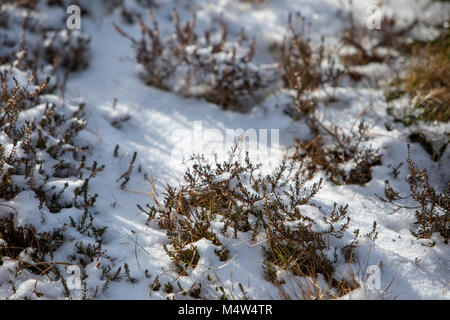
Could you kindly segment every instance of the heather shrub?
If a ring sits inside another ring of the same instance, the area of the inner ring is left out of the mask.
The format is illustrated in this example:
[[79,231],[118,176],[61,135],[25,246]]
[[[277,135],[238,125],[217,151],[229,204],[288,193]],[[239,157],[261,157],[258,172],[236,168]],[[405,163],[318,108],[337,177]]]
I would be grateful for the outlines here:
[[204,238],[217,247],[215,251],[221,261],[227,261],[229,257],[228,249],[219,241],[219,236],[238,239],[242,233],[250,233],[254,242],[261,241],[262,237],[266,239],[263,268],[268,280],[276,284],[283,283],[278,277],[279,271],[284,270],[296,276],[325,279],[330,291],[337,296],[355,288],[357,284],[342,278],[336,278],[335,267],[344,261],[351,262],[356,258],[354,250],[357,246],[359,232],[355,231],[350,242],[346,236],[350,225],[350,219],[347,215],[348,207],[335,204],[332,210],[328,212],[315,202],[314,198],[321,188],[321,181],[306,188],[302,173],[294,163],[283,162],[272,174],[264,175],[259,172],[260,165],[252,164],[247,155],[243,160],[238,159],[236,146],[231,152],[228,161],[209,163],[204,157],[192,157],[192,167],[186,171],[183,184],[178,188],[167,185],[162,203],[155,197],[155,206],[137,207],[149,216],[148,224],[156,220],[160,228],[166,230],[170,243],[163,245],[181,276],[189,275],[196,266],[200,257],[194,243]]
[[[77,71],[86,69],[88,64],[90,37],[77,30],[68,30],[66,26],[65,15],[65,7],[52,19],[43,20],[34,7],[31,2],[23,2],[23,9],[20,2],[11,6],[0,6],[0,17],[4,18],[0,24],[0,63],[11,63],[18,60],[18,64],[14,66],[23,70],[40,68],[41,70],[50,64],[53,68],[61,67],[68,71]],[[46,10],[44,5],[40,10]]]
[[305,175],[311,178],[320,170],[325,171],[327,178],[335,184],[339,185],[344,184],[357,184],[364,185],[372,180],[372,174],[371,167],[381,165],[381,160],[382,156],[377,149],[373,148],[368,142],[371,138],[368,134],[368,126],[363,122],[360,123],[356,130],[347,133],[336,125],[331,130],[325,126],[315,118],[310,118],[309,124],[314,137],[306,142],[298,138],[294,150],[293,159],[301,163],[302,169]]
[[156,19],[150,10],[152,25],[148,26],[139,16],[138,18],[142,33],[141,41],[135,39],[116,26],[118,32],[129,39],[135,48],[137,61],[145,70],[142,76],[147,84],[165,90],[173,91],[182,95],[192,97],[201,97],[225,109],[245,112],[262,100],[273,88],[276,81],[276,68],[271,65],[256,65],[252,63],[255,52],[255,43],[247,40],[247,36],[243,32],[237,41],[231,43],[229,39],[227,26],[224,22],[220,22],[220,33],[214,33],[212,27],[201,36],[195,31],[196,23],[195,15],[191,21],[181,24],[177,11],[173,13],[174,33],[167,37],[163,37],[160,33]]
[[342,42],[350,52],[341,55],[342,62],[348,67],[359,65],[366,65],[370,63],[377,63],[388,62],[394,56],[392,50],[402,50],[407,43],[406,35],[418,24],[418,19],[399,27],[398,18],[394,16],[382,15],[380,23],[380,29],[369,29],[366,25],[359,22],[355,19],[354,13],[351,7],[353,1],[349,1],[350,5],[348,15],[344,16],[345,22],[347,26],[341,37]]
[[347,132],[335,125],[330,129],[319,120],[319,100],[314,96],[315,91],[320,89],[326,92],[325,84],[336,87],[342,72],[336,65],[333,55],[326,50],[323,37],[319,44],[315,44],[307,34],[311,33],[310,26],[301,15],[297,14],[295,18],[289,17],[288,33],[280,48],[280,63],[282,67],[286,87],[293,93],[293,101],[286,112],[292,115],[296,115],[295,119],[305,121],[311,132],[313,138],[307,141],[297,139],[293,154],[289,156],[300,164],[302,173],[307,179],[312,179],[319,170],[325,171],[327,178],[335,184],[365,184],[372,179],[371,167],[381,164],[381,154],[367,143],[370,139],[367,125],[363,122],[354,130]]
[[[48,93],[53,90],[47,87],[48,83],[55,82],[49,75],[46,80],[35,85],[34,72],[30,70],[24,71],[3,65],[0,69],[0,269],[3,281],[9,279],[13,289],[11,294],[16,293],[16,287],[30,279],[36,280],[33,296],[38,297],[42,296],[38,288],[38,283],[46,278],[50,281],[56,281],[62,283],[60,287],[66,297],[71,299],[73,292],[68,288],[62,267],[75,265],[82,269],[94,261],[103,272],[102,280],[107,282],[111,270],[110,263],[102,247],[103,237],[106,227],[97,224],[94,219],[97,195],[90,193],[89,182],[104,169],[95,162],[89,163],[87,159],[89,146],[78,137],[80,132],[85,129],[86,122],[83,116],[84,104],[72,105],[65,103],[58,97]],[[82,280],[83,286],[83,298],[95,297],[100,289],[92,286],[84,273]],[[25,200],[32,201],[33,210],[20,210]],[[23,275],[19,278],[15,277],[19,271]],[[10,270],[15,270],[12,275]]]
[[426,169],[421,169],[412,161],[409,149],[408,154],[407,163],[409,174],[407,181],[409,185],[410,190],[409,194],[403,195],[393,188],[387,180],[385,183],[384,196],[377,196],[381,201],[391,204],[395,212],[402,210],[415,210],[416,221],[414,225],[410,230],[411,234],[418,239],[430,239],[436,233],[440,234],[447,245],[450,237],[450,183],[443,192],[439,192],[429,181],[428,173]]
[[298,98],[302,98],[310,96],[313,91],[320,88],[323,88],[324,84],[329,83],[335,84],[342,72],[335,66],[335,62],[332,56],[326,49],[324,43],[324,38],[321,39],[321,43],[316,45],[308,35],[311,31],[311,27],[299,13],[298,13],[294,19],[290,14],[289,18],[289,22],[287,30],[287,35],[280,47],[280,63],[284,72],[283,77],[287,88],[294,90]]

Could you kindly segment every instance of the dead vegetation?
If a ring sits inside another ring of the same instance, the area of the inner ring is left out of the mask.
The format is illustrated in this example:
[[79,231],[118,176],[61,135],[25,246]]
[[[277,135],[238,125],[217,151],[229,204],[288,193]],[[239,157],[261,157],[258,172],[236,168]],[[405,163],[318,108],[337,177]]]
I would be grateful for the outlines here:
[[396,16],[382,16],[379,29],[370,29],[356,21],[353,11],[349,10],[348,16],[345,17],[348,26],[340,39],[347,49],[351,47],[352,53],[341,54],[341,59],[347,69],[347,73],[354,79],[360,79],[362,75],[357,75],[351,66],[359,66],[371,63],[386,63],[398,58],[398,54],[403,55],[408,58],[406,75],[402,76],[389,88],[387,98],[389,102],[409,93],[411,97],[413,106],[404,110],[389,110],[390,114],[406,125],[410,125],[420,121],[431,122],[435,121],[448,122],[450,118],[450,102],[449,65],[450,58],[449,43],[449,30],[444,26],[437,26],[440,34],[434,41],[417,40],[409,37],[410,32],[419,24],[424,22],[416,19],[401,26]]
[[[432,129],[450,121],[450,72],[450,33],[448,28],[436,27],[440,33],[433,41],[422,41],[416,40],[403,48],[404,54],[408,56],[407,62],[403,64],[405,71],[399,74],[398,78],[392,81],[385,97],[389,106],[387,110],[388,114],[394,118],[394,122],[400,123],[411,129],[407,139],[412,143],[419,143],[431,157],[433,161],[440,161],[445,153],[450,142],[450,134],[447,130],[439,133]],[[410,103],[400,107],[395,101],[400,98],[407,99]]]
[[[310,128],[313,138],[307,141],[297,140],[291,162],[285,162],[270,175],[262,175],[248,157],[243,161],[237,160],[236,149],[232,150],[229,161],[211,164],[204,158],[194,157],[192,168],[185,173],[183,185],[178,188],[166,186],[163,202],[137,208],[148,216],[148,225],[155,221],[169,236],[163,248],[171,259],[179,276],[189,276],[199,263],[200,255],[195,243],[203,239],[210,241],[220,262],[230,261],[230,251],[219,239],[250,233],[254,244],[264,238],[264,262],[262,266],[267,280],[275,284],[286,299],[290,296],[283,288],[285,281],[280,275],[287,271],[292,276],[303,279],[298,298],[330,299],[344,295],[361,286],[355,279],[336,278],[335,269],[341,263],[355,263],[359,232],[355,229],[353,240],[348,240],[350,222],[347,205],[335,205],[327,211],[318,205],[314,198],[320,190],[322,181],[307,187],[305,180],[310,180],[321,170],[333,184],[366,184],[372,180],[371,167],[381,165],[381,153],[368,144],[371,138],[367,126],[362,120],[350,133],[337,126],[327,127],[318,118],[319,104],[312,93],[328,84],[335,85],[342,73],[326,50],[323,41],[317,47],[308,36],[309,27],[298,14],[298,25],[290,17],[287,37],[280,48],[280,63],[286,88],[294,92],[294,107]],[[107,228],[94,223],[96,196],[89,192],[90,181],[104,169],[95,162],[89,165],[84,155],[89,147],[76,144],[75,137],[87,126],[83,116],[84,104],[62,110],[61,106],[45,99],[45,93],[53,91],[50,77],[43,80],[38,76],[38,62],[60,66],[71,72],[87,68],[88,37],[53,30],[39,31],[29,29],[26,17],[23,22],[23,40],[4,37],[0,64],[14,62],[19,69],[31,71],[30,87],[23,87],[10,72],[0,73],[0,131],[8,143],[0,145],[0,207],[12,214],[0,218],[0,264],[7,259],[20,261],[18,271],[27,269],[40,277],[44,275],[61,281],[68,298],[70,293],[57,264],[53,260],[53,254],[65,239],[64,230],[69,227],[96,241],[76,241],[70,262],[84,267],[106,256],[102,238]],[[152,25],[148,26],[140,16],[132,14],[129,21],[136,19],[141,28],[142,39],[134,39],[116,25],[116,30],[131,41],[136,50],[136,59],[145,69],[144,79],[149,85],[191,97],[201,97],[228,110],[247,111],[272,90],[279,75],[275,68],[254,65],[255,43],[243,32],[235,42],[230,42],[227,28],[223,20],[200,36],[196,31],[196,17],[182,25],[176,11],[173,16],[174,32],[170,37],[162,37],[155,16],[150,12]],[[414,97],[414,110],[408,121],[449,122],[448,33],[444,41],[412,51],[413,58],[406,78],[402,80],[403,89]],[[448,243],[449,188],[441,194],[430,185],[426,170],[419,169],[408,155],[410,195],[402,196],[386,182],[384,197],[378,197],[396,209],[416,210],[416,223],[411,232],[417,239],[431,239],[436,232]],[[381,30],[370,34],[350,16],[350,25],[341,40],[356,52],[341,56],[350,76],[352,66],[387,62],[391,56],[380,53],[381,47],[404,51],[403,37],[414,24],[398,29],[395,18],[384,17]],[[74,207],[83,213],[59,229],[38,233],[33,226],[24,226],[17,223],[18,211],[7,203],[25,191],[33,192],[43,208],[54,214]],[[435,152],[423,135],[413,134],[410,139],[420,143],[438,162],[447,147]],[[110,282],[121,279],[121,267],[114,271],[110,265],[103,265],[104,291]],[[61,188],[47,188],[52,178],[74,178],[83,182],[79,187],[72,189],[68,182]],[[203,298],[202,285],[195,284],[187,291],[178,283],[181,292],[195,299]],[[123,191],[129,182],[137,154],[134,153],[128,169],[118,180]],[[47,40],[44,46],[26,50],[27,35]],[[33,10],[38,0],[22,0],[15,5]],[[135,284],[128,265],[124,264],[124,279]],[[9,29],[12,23],[6,19],[0,21],[0,33]],[[165,283],[164,292],[169,295],[176,291],[172,283]],[[32,109],[38,111],[33,120],[26,120],[25,113]],[[162,289],[157,276],[153,281],[152,291]],[[374,240],[377,236],[375,222],[373,229],[366,237]],[[119,127],[126,118],[115,121],[113,125]],[[48,1],[49,5],[60,5],[63,1]],[[150,8],[154,1],[142,1]],[[243,298],[248,296],[240,283]],[[372,45],[366,45],[366,38],[371,38]],[[221,286],[222,298],[228,296]],[[258,4],[265,1],[244,1]],[[98,287],[90,296],[97,296]],[[113,154],[118,155],[118,145]],[[0,11],[0,18],[7,14]]]
[[[47,101],[44,108],[37,106],[45,101],[42,94],[46,88],[47,82],[43,82],[31,89],[21,86],[9,72],[1,72],[0,77],[1,94],[0,107],[0,126],[2,134],[8,139],[8,143],[4,143],[0,148],[0,170],[1,176],[0,194],[3,199],[10,200],[25,188],[34,188],[41,196],[44,192],[36,187],[36,175],[45,176],[42,158],[38,156],[38,150],[47,153],[49,157],[55,159],[71,152],[75,160],[77,155],[87,148],[86,146],[75,146],[73,140],[86,125],[82,118],[83,104],[74,110],[71,118],[67,119],[65,114],[57,112],[60,107]],[[54,174],[60,177],[73,175],[78,171],[75,165],[66,160],[54,166]],[[33,109],[40,115],[29,121],[21,119],[23,113]],[[13,183],[12,176],[24,176],[29,182],[22,186]],[[52,199],[45,197],[38,197],[48,204]],[[15,87],[10,87],[12,82]]]
[[421,49],[415,49],[404,81],[404,85],[407,92],[411,94],[414,109],[409,116],[415,118],[409,120],[421,120],[427,122],[438,121],[446,123],[450,121],[450,32],[447,28],[438,39],[426,45]]
[[400,109],[395,109],[391,107],[388,111],[397,121],[402,123],[406,126],[414,125],[421,121],[430,124],[437,122],[447,123],[450,119],[450,84],[449,80],[450,52],[449,46],[450,42],[450,32],[445,28],[435,40],[427,42],[421,41],[417,41],[410,45],[408,53],[410,57],[406,66],[406,73],[393,82],[392,86],[387,95],[388,102],[392,102],[408,93],[411,101],[411,107]]
[[312,32],[311,26],[300,13],[296,13],[295,18],[291,15],[289,17],[286,37],[279,47],[277,58],[283,72],[282,76],[284,81],[285,87],[293,92],[294,96],[294,103],[286,108],[285,112],[297,119],[305,118],[316,112],[319,102],[314,94],[316,90],[321,90],[325,91],[330,101],[334,101],[334,97],[326,92],[326,85],[336,86],[342,72],[336,65],[336,62],[331,52],[326,49],[325,44],[325,40],[322,36],[320,43],[316,44],[309,36]]

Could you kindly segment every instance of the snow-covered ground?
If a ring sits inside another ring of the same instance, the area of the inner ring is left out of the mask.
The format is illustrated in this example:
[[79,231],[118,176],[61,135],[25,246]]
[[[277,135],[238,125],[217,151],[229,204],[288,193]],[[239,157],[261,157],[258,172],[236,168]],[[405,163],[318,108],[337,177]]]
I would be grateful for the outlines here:
[[[133,284],[125,279],[109,282],[109,289],[98,293],[98,299],[166,299],[165,292],[150,290],[156,275],[162,283],[180,283],[183,288],[189,288],[196,283],[203,283],[203,297],[213,299],[221,296],[212,283],[220,283],[231,296],[242,297],[238,284],[242,284],[250,299],[280,299],[279,289],[265,279],[262,267],[264,238],[253,244],[249,234],[241,234],[238,240],[221,237],[221,241],[230,251],[230,260],[221,263],[209,241],[202,240],[194,244],[201,256],[198,265],[188,277],[178,277],[162,245],[168,242],[165,231],[159,229],[156,223],[146,224],[147,217],[135,205],[155,204],[152,195],[152,180],[156,187],[156,197],[160,198],[165,184],[178,186],[188,165],[185,160],[195,151],[200,151],[210,157],[215,153],[220,157],[225,156],[229,146],[222,143],[228,129],[256,130],[267,136],[268,144],[259,146],[260,150],[249,149],[251,154],[257,154],[265,172],[278,166],[296,137],[309,138],[309,128],[301,121],[295,121],[283,112],[283,106],[289,101],[286,92],[281,91],[269,97],[247,114],[227,111],[202,99],[188,98],[145,85],[139,77],[139,70],[130,41],[114,30],[113,23],[138,39],[140,35],[139,24],[125,24],[118,10],[109,14],[96,11],[91,17],[82,17],[82,32],[91,36],[89,66],[86,70],[70,74],[65,91],[65,100],[74,103],[81,100],[86,103],[87,129],[79,134],[91,147],[90,161],[95,160],[106,168],[90,182],[90,192],[97,193],[95,224],[108,227],[102,248],[110,258],[114,270],[126,263],[137,282]],[[371,144],[383,154],[382,165],[373,168],[373,179],[366,185],[335,185],[324,179],[324,186],[315,200],[326,208],[332,208],[333,202],[349,204],[350,230],[360,229],[362,235],[372,231],[373,221],[377,222],[378,240],[361,242],[357,250],[361,259],[362,269],[371,265],[381,265],[381,288],[390,287],[385,297],[403,299],[450,299],[450,248],[436,235],[436,246],[431,247],[413,237],[409,230],[415,219],[413,209],[390,214],[393,208],[377,199],[376,194],[382,195],[386,178],[402,192],[408,192],[407,167],[402,165],[397,180],[391,175],[393,167],[406,160],[408,128],[396,123],[389,132],[385,124],[390,121],[383,87],[373,85],[368,81],[353,87],[344,84],[334,90],[337,100],[328,106],[320,105],[320,115],[324,123],[337,125],[349,129],[363,119],[370,125]],[[338,0],[279,0],[256,4],[242,3],[236,0],[207,0],[177,1],[159,0],[159,6],[153,9],[162,33],[172,31],[171,13],[174,7],[178,9],[182,21],[188,20],[195,11],[200,30],[222,14],[229,27],[229,33],[236,36],[243,27],[246,33],[257,40],[256,62],[268,63],[275,62],[268,49],[272,43],[283,39],[289,13],[300,12],[313,22],[314,36],[326,35],[331,44],[337,38],[344,25],[335,13],[343,7]],[[13,278],[10,272],[14,266],[5,264],[0,267],[0,299],[37,298],[32,294],[37,276],[26,274]],[[450,178],[450,149],[446,151],[440,162],[434,162],[419,144],[411,144],[412,159],[421,167],[428,168],[433,183],[443,186]],[[386,5],[401,18],[411,19],[422,12],[426,1],[395,0]],[[42,276],[37,283],[37,290],[45,295],[41,298],[65,298],[60,285]],[[30,193],[22,193],[9,203],[21,213],[32,212],[39,204]],[[124,191],[117,180],[128,168],[134,151],[138,153],[135,168]],[[99,279],[100,272],[94,262],[85,268],[90,288],[103,284]],[[382,79],[389,76],[390,70],[384,65],[373,65],[368,72],[375,78]],[[363,22],[368,15],[365,10],[376,1],[354,1],[358,16]],[[343,298],[366,298],[378,295],[360,289]],[[123,117],[130,117],[117,127],[111,123]],[[73,298],[81,297],[79,290],[72,290]],[[449,124],[442,124],[439,130],[450,130]],[[116,144],[120,146],[117,158],[113,155]],[[15,282],[16,292],[12,291],[9,279]],[[62,222],[57,218],[46,221],[55,224]],[[204,134],[200,142],[197,138],[196,131]],[[57,256],[64,257],[62,247]],[[207,275],[214,277],[212,281],[206,280]],[[318,180],[323,174],[318,174],[313,180]]]

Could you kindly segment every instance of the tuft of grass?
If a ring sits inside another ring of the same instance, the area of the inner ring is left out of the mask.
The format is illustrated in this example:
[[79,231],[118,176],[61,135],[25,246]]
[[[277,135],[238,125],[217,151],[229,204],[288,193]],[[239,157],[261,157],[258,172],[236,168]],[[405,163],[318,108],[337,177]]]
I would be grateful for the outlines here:
[[413,126],[422,123],[429,126],[438,123],[449,123],[450,117],[450,30],[444,28],[436,39],[432,41],[416,41],[403,47],[403,52],[408,58],[405,74],[392,81],[391,87],[386,94],[386,99],[388,103],[409,94],[410,102],[407,106],[399,107],[390,106],[386,112],[393,117],[395,122],[399,122],[406,126],[412,126],[413,130],[408,138],[410,142],[419,143],[430,155],[434,161],[439,161],[444,154],[449,143],[450,134],[446,132],[439,134],[428,134],[423,129],[419,130]]
[[450,121],[450,31],[447,30],[438,40],[422,49],[417,49],[414,51],[408,71],[403,83],[407,92],[413,97],[414,110],[412,110],[412,116],[417,120],[422,120],[428,122],[438,121],[446,123]]

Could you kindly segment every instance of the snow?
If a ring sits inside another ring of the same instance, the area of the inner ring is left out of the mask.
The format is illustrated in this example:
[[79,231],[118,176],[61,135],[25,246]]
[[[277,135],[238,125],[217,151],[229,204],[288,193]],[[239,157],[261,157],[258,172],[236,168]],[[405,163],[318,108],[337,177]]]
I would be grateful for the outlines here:
[[[214,252],[215,247],[210,241],[203,239],[193,244],[200,254],[200,261],[190,276],[178,278],[163,247],[168,241],[164,231],[159,229],[155,221],[146,226],[147,218],[135,205],[153,204],[151,180],[156,182],[156,196],[161,196],[164,184],[179,186],[187,165],[186,161],[194,151],[200,151],[212,159],[213,154],[224,160],[229,150],[225,144],[226,130],[279,130],[279,141],[266,145],[251,146],[250,153],[269,156],[260,156],[259,161],[263,160],[263,172],[268,172],[279,164],[295,137],[308,138],[308,129],[302,122],[295,122],[281,111],[288,99],[285,92],[276,93],[247,114],[226,111],[201,99],[187,98],[146,85],[140,79],[134,51],[128,40],[117,33],[112,26],[114,22],[137,39],[141,36],[138,24],[130,25],[124,23],[117,10],[110,14],[82,18],[82,32],[90,36],[90,58],[87,70],[69,74],[64,100],[75,105],[80,99],[86,102],[87,128],[77,137],[92,146],[90,159],[105,165],[105,170],[90,182],[90,192],[99,194],[95,209],[98,213],[95,217],[96,224],[108,226],[103,247],[113,262],[114,270],[125,263],[129,265],[131,275],[139,281],[133,284],[125,279],[109,283],[109,289],[98,294],[98,299],[165,299],[163,290],[156,292],[149,290],[157,274],[161,283],[179,281],[183,288],[189,288],[197,281],[204,282],[207,274],[235,298],[242,296],[237,284],[241,283],[251,299],[280,299],[278,289],[265,279],[262,268],[264,238],[253,244],[249,234],[239,234],[238,240],[218,235],[220,240],[230,251],[230,260],[222,263]],[[407,153],[407,137],[402,127],[387,131],[384,125],[387,114],[382,88],[361,87],[342,87],[331,89],[339,100],[330,107],[321,106],[321,116],[325,123],[337,124],[349,130],[363,114],[375,139],[370,142],[383,153],[383,165],[373,168],[373,180],[364,186],[348,185],[337,186],[327,182],[314,200],[327,210],[332,208],[334,203],[348,203],[352,229],[360,229],[362,234],[370,232],[374,221],[378,223],[378,240],[359,245],[357,252],[367,258],[366,265],[382,265],[381,284],[384,289],[392,281],[391,293],[398,299],[450,299],[450,247],[437,237],[435,247],[429,247],[412,237],[409,230],[414,222],[414,212],[406,211],[390,214],[390,207],[376,199],[375,194],[383,194],[384,182],[392,171],[387,165],[396,165],[405,160]],[[272,58],[267,49],[273,41],[282,39],[289,14],[298,11],[313,20],[317,35],[326,34],[333,41],[343,26],[336,16],[340,0],[278,0],[259,5],[243,4],[233,0],[194,0],[191,7],[196,9],[200,29],[222,14],[230,27],[230,33],[239,34],[241,27],[258,42],[256,61],[269,62]],[[68,217],[80,214],[70,208],[57,215],[42,211],[40,217],[32,214],[40,204],[30,191],[19,194],[11,203],[20,213],[19,224],[37,226],[37,231],[44,232],[53,226],[68,223]],[[37,276],[24,272],[14,280],[19,286],[14,294],[8,282],[15,262],[5,260],[0,269],[0,299],[19,299],[32,296]],[[413,160],[433,173],[431,181],[442,181],[440,176],[449,177],[449,149],[440,164],[435,163],[418,144],[412,144]],[[410,19],[421,10],[422,1],[403,1],[390,1],[390,7],[395,14]],[[46,299],[64,299],[64,291],[42,276],[37,287]],[[162,4],[153,10],[163,33],[173,28],[169,19],[174,4]],[[147,180],[135,169],[124,191],[116,181],[127,170],[134,151],[138,154],[135,168],[140,167],[147,175]],[[91,289],[104,284],[99,279],[102,271],[92,263],[85,267]],[[407,193],[409,187],[405,180],[407,169],[403,165],[398,179],[390,179],[395,187]],[[368,65],[364,71],[380,78],[387,74],[386,66]],[[355,299],[374,297],[378,294],[360,289],[342,298]],[[220,297],[213,287],[204,285],[202,294],[210,298]],[[181,22],[191,18],[190,10],[180,5]],[[376,1],[354,1],[361,12]],[[201,124],[203,135],[200,142],[194,138],[196,123]],[[42,105],[28,111],[27,119],[42,113]],[[66,192],[69,197],[80,182],[72,181]],[[63,188],[66,180],[51,182],[59,191]],[[66,244],[58,251],[62,260],[65,248],[69,251],[70,244]],[[119,127],[112,126],[113,121],[126,118]],[[117,144],[121,147],[117,158],[112,154]],[[75,240],[81,237],[77,232],[68,231]],[[449,124],[443,124],[440,130],[449,130]],[[146,270],[153,276],[151,281],[145,275]],[[0,206],[0,215],[7,209]],[[81,296],[74,291],[74,298]],[[228,179],[226,175],[216,179]]]

